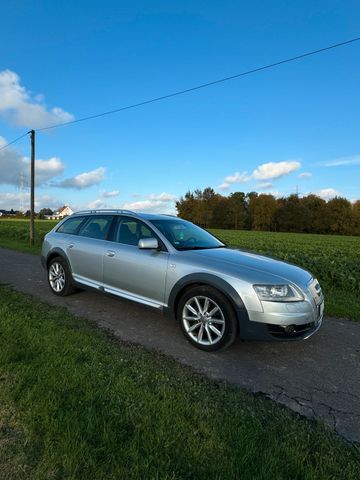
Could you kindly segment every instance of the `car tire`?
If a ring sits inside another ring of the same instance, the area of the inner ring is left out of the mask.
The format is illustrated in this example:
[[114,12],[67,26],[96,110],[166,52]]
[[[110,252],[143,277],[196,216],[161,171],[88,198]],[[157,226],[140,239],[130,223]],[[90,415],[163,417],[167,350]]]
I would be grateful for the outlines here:
[[213,287],[204,285],[205,286],[194,286],[187,290],[181,298],[177,306],[176,317],[180,324],[183,333],[189,342],[199,349],[207,351],[215,351],[226,348],[232,344],[237,336],[238,328],[238,324],[236,314],[230,302],[225,295]]
[[61,257],[55,257],[49,262],[47,272],[48,270],[48,280],[49,286],[51,290],[55,295],[60,296],[65,296],[69,295],[73,293],[77,290],[72,281],[72,276],[69,268],[66,261]]

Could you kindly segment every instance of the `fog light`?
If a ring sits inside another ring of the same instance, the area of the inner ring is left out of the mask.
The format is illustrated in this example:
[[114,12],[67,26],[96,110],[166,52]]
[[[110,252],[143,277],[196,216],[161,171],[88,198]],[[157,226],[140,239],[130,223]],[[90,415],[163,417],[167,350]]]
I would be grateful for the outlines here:
[[290,334],[294,333],[295,331],[295,326],[293,325],[290,325],[286,326],[284,330],[285,330],[285,333]]

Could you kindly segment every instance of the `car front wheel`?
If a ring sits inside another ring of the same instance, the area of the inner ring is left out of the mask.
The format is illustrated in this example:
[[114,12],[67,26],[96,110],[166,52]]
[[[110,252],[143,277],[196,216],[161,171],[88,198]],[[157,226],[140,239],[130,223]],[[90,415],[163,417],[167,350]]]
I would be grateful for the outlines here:
[[237,319],[233,308],[226,296],[212,287],[208,286],[196,286],[187,290],[180,300],[177,309],[177,318],[180,323],[181,328],[186,338],[195,346],[200,349],[207,351],[214,351],[228,347],[234,342],[237,334]]
[[60,257],[56,257],[51,260],[48,266],[48,282],[51,289],[53,293],[59,296],[66,296],[72,294],[76,289],[72,283],[71,274],[68,266],[65,260]]

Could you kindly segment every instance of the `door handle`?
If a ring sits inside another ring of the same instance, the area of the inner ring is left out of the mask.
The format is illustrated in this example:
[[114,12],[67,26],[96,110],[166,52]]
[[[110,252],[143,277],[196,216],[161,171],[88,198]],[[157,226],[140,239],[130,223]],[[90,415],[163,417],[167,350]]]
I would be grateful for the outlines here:
[[106,250],[106,255],[109,257],[114,257],[115,255],[115,251],[109,250],[107,252]]

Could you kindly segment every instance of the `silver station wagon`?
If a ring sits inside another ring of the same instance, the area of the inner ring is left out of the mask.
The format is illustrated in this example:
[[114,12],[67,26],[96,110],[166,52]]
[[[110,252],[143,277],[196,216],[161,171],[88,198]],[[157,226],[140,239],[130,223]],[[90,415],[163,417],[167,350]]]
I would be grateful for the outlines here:
[[296,266],[267,257],[227,247],[224,243],[200,227],[174,216],[136,213],[124,210],[90,210],[76,213],[57,224],[45,237],[42,250],[42,264],[47,269],[49,286],[55,295],[64,296],[74,292],[78,288],[88,287],[147,305],[174,314],[186,338],[195,346],[203,350],[212,351],[227,347],[238,337],[242,339],[273,340],[306,339],[318,330],[322,322],[324,307],[323,295],[318,281],[308,272]]

